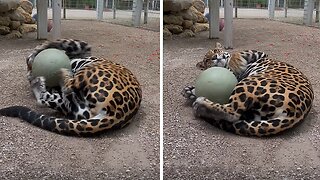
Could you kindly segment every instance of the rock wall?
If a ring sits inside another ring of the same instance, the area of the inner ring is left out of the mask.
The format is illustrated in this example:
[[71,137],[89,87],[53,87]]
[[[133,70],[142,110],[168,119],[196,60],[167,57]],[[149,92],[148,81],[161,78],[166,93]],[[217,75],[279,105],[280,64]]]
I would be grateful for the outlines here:
[[183,37],[191,37],[195,36],[195,33],[203,31],[207,31],[209,29],[209,25],[207,20],[205,16],[204,17],[205,5],[202,0],[164,0],[163,6],[164,12],[164,18],[163,16],[164,26],[163,33],[165,39],[171,38],[172,34],[178,34]]
[[37,31],[36,30],[36,22],[33,20],[31,15],[33,6],[31,2],[27,0],[0,0],[0,38],[2,37],[13,38],[21,38],[24,33]]

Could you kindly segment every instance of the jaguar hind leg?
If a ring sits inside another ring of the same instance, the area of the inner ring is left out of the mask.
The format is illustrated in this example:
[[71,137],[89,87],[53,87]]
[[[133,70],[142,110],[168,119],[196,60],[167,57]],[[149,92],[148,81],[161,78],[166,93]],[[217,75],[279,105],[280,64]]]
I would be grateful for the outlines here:
[[68,69],[62,68],[61,69],[59,73],[60,83],[60,87],[62,87],[62,89],[63,93],[67,96],[71,94],[73,92],[73,88],[74,80],[73,75]]
[[234,122],[239,120],[241,116],[241,114],[237,113],[231,105],[232,104],[226,104],[222,105],[218,103],[215,103],[209,100],[204,97],[198,97],[194,103],[193,104],[193,109],[196,116],[213,119],[216,120],[226,120],[230,122]]
[[[266,116],[262,118],[261,116],[256,114],[250,118],[246,115],[246,111],[250,113],[250,109],[245,109],[242,106],[239,112],[239,106],[236,111],[231,103],[222,105],[217,103],[212,102],[204,97],[200,97],[193,103],[193,107],[195,115],[204,118],[208,122],[224,130],[241,135],[267,136],[269,135],[276,134],[292,127],[303,119],[303,117],[297,118],[289,116],[281,109],[272,116],[268,117]],[[241,112],[242,114],[238,113]]]

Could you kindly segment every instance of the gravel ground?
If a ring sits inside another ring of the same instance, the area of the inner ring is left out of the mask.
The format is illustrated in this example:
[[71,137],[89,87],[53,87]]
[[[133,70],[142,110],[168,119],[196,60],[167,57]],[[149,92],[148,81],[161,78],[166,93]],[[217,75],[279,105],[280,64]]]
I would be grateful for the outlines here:
[[240,19],[234,21],[234,47],[233,51],[249,49],[256,49],[266,52],[270,57],[287,62],[299,68],[311,81],[314,89],[315,97],[312,110],[309,115],[301,125],[290,131],[274,137],[264,138],[253,138],[239,136],[222,131],[193,116],[192,110],[180,93],[184,86],[194,84],[196,78],[200,71],[196,69],[195,63],[201,60],[208,49],[214,47],[216,41],[224,42],[222,39],[214,40],[208,40],[208,32],[199,33],[196,38],[182,39],[177,37],[173,40],[164,41],[164,179],[171,179],[299,179],[320,179],[320,125],[318,109],[320,105],[320,85],[319,81],[320,73],[320,58],[319,54],[320,40],[320,30],[318,29],[266,20],[250,20]]
[[[93,138],[68,137],[49,132],[38,128],[14,118],[0,117],[0,179],[133,179],[159,179],[159,118],[159,100],[160,96],[159,87],[159,33],[150,31],[93,21],[62,21],[62,37],[80,39],[89,42],[93,47],[93,55],[107,58],[123,64],[136,74],[143,87],[143,99],[141,108],[131,124],[125,128]],[[16,40],[10,40],[0,39],[0,51],[1,107],[13,105],[23,105],[48,114],[54,112],[46,108],[38,107],[30,91],[26,76],[26,69],[25,58],[40,41],[35,40],[35,33],[32,33],[22,39]]]

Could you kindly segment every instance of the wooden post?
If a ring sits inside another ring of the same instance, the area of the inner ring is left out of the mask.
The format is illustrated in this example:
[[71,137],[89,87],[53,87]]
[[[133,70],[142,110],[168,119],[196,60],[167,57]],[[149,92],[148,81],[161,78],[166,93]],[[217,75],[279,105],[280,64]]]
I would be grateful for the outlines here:
[[268,4],[269,18],[270,19],[274,19],[275,13],[275,0],[269,0]]
[[224,9],[224,26],[225,24],[224,31],[224,45],[226,49],[232,49],[233,47],[233,0],[225,0]]
[[48,25],[48,15],[47,13],[48,1],[44,1],[38,0],[37,3],[37,39],[47,39],[48,37],[47,27]]
[[149,0],[145,0],[144,3],[144,24],[147,24],[148,20],[148,12],[149,4]]
[[309,26],[312,24],[313,13],[314,7],[314,0],[305,0],[304,9],[304,11],[303,24]]
[[95,1],[97,2],[96,6],[97,16],[97,20],[102,21],[103,17],[103,0],[99,0]]
[[220,4],[218,0],[209,0],[209,38],[211,39],[215,39],[219,38],[219,10]]
[[61,0],[54,0],[53,2],[52,0],[53,23],[53,29],[52,34],[53,40],[59,39],[61,36]]

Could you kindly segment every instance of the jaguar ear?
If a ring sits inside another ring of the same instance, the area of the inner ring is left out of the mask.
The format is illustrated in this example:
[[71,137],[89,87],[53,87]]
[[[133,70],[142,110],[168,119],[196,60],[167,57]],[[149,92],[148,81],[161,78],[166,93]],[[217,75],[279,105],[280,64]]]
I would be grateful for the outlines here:
[[216,43],[215,49],[222,49],[223,48],[222,45],[218,42],[216,42]]

